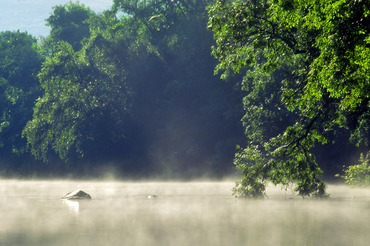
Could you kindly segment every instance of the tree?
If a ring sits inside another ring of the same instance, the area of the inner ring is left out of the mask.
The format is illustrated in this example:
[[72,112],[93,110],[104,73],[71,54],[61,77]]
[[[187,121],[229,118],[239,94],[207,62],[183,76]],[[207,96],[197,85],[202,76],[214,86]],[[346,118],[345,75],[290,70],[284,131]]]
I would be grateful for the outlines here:
[[226,83],[213,75],[213,68],[217,61],[210,55],[210,47],[213,42],[212,33],[205,29],[208,17],[205,7],[210,1],[115,1],[112,9],[90,17],[88,21],[90,25],[90,36],[82,42],[82,48],[76,51],[69,42],[62,41],[50,43],[50,56],[43,65],[39,78],[45,93],[37,102],[32,120],[27,124],[24,133],[33,153],[36,157],[45,161],[56,155],[78,170],[82,166],[89,170],[103,166],[109,161],[117,171],[127,172],[143,175],[149,174],[160,175],[166,172],[183,177],[202,175],[206,172],[222,176],[231,169],[235,143],[239,141],[242,130],[240,120],[242,115],[240,91],[235,91],[233,83]]
[[129,93],[124,80],[125,72],[121,67],[117,67],[117,63],[112,62],[114,54],[106,52],[107,39],[100,35],[95,35],[81,53],[75,53],[71,45],[65,42],[60,43],[56,48],[57,52],[44,63],[41,71],[38,76],[45,94],[37,100],[32,120],[27,123],[24,133],[35,157],[46,161],[51,150],[55,151],[61,159],[67,160],[72,158],[88,156],[91,158],[106,154],[115,142],[122,142],[125,137],[124,126],[126,122],[126,116],[130,110]]
[[36,98],[40,96],[42,92],[36,76],[41,67],[41,64],[44,59],[37,45],[37,40],[29,34],[17,31],[17,32],[6,31],[0,33],[0,145],[1,161],[6,162],[25,152],[26,152],[26,142],[21,138],[22,130],[26,124],[26,122],[32,118],[32,109],[35,103]]
[[[255,124],[262,134],[257,140],[252,132],[246,132],[249,142],[248,146],[237,154],[235,163],[242,172],[243,178],[236,183],[235,192],[242,196],[263,196],[266,180],[285,185],[289,182],[296,182],[299,195],[324,195],[325,185],[320,179],[321,171],[316,163],[314,155],[310,151],[318,142],[323,144],[327,142],[327,134],[336,126],[350,128],[353,137],[367,135],[366,129],[368,110],[368,58],[370,54],[368,49],[369,31],[369,3],[361,1],[327,1],[322,3],[315,1],[272,1],[268,0],[258,1],[226,1],[218,0],[209,10],[209,28],[214,31],[217,46],[213,48],[213,54],[220,60],[215,70],[232,69],[237,72],[244,66],[249,66],[254,73],[264,74],[277,85],[274,92],[267,95],[277,95],[277,103],[272,111],[277,112],[283,106],[286,112],[290,111],[293,121],[272,135],[266,133],[266,127],[257,125],[262,118],[248,119],[249,125]],[[249,109],[257,104],[249,98],[260,89],[266,92],[267,79],[256,76],[245,82],[251,94],[244,100]],[[287,68],[283,77],[276,80],[275,73]],[[259,110],[266,114],[265,107]],[[261,100],[268,100],[268,96]],[[263,85],[256,86],[259,82]]]
[[90,36],[90,28],[89,19],[95,16],[95,12],[94,12],[89,8],[78,2],[76,3],[70,2],[65,5],[58,5],[53,7],[53,11],[49,18],[46,19],[46,25],[51,27],[50,35],[48,38],[50,42],[54,42],[63,41],[67,42],[72,45],[72,46],[76,52],[82,48],[82,40]]

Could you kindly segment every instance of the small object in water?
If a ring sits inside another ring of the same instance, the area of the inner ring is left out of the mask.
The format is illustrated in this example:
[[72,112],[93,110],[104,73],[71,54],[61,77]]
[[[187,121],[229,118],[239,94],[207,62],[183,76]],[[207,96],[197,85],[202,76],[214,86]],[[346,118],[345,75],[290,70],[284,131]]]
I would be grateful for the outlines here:
[[153,199],[158,197],[155,195],[148,195],[148,199]]
[[91,199],[91,196],[85,192],[81,190],[75,190],[77,191],[70,192],[63,196],[62,199],[74,200],[75,199]]

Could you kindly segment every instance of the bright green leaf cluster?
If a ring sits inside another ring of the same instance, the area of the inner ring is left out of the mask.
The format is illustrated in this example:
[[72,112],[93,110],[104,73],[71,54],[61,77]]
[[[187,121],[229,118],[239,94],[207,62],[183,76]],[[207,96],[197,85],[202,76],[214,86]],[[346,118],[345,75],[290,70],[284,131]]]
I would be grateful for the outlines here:
[[358,165],[353,165],[349,166],[344,169],[344,175],[339,177],[344,178],[346,183],[354,187],[369,186],[370,186],[370,169],[369,162],[370,158],[369,153],[365,156],[361,153]]
[[[317,143],[326,144],[327,133],[337,126],[347,128],[351,131],[351,138],[359,143],[367,143],[369,124],[370,95],[369,68],[370,3],[366,1],[338,0],[324,1],[300,1],[270,0],[230,1],[219,0],[209,8],[209,29],[213,31],[216,45],[213,49],[213,55],[220,61],[215,70],[241,72],[244,66],[248,69],[243,86],[247,93],[244,102],[246,114],[243,120],[249,142],[245,154],[237,154],[235,162],[237,168],[242,170],[242,181],[238,181],[236,191],[243,196],[259,196],[263,194],[261,187],[268,180],[276,184],[285,185],[289,182],[295,182],[298,193],[303,196],[314,195],[325,196],[325,185],[320,179],[322,172],[318,166],[311,150]],[[258,149],[259,157],[246,155],[250,149]],[[242,163],[253,163],[246,166]]]

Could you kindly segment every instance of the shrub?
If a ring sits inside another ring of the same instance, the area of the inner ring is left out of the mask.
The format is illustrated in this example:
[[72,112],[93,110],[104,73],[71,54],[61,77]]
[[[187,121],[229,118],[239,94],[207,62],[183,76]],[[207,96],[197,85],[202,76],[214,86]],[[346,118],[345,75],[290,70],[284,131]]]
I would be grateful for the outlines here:
[[356,165],[352,165],[347,167],[343,170],[344,172],[344,176],[340,176],[345,179],[345,183],[350,184],[348,185],[356,187],[363,186],[370,186],[370,165],[369,167],[370,150],[369,153],[365,156],[361,153],[359,161],[360,164]]

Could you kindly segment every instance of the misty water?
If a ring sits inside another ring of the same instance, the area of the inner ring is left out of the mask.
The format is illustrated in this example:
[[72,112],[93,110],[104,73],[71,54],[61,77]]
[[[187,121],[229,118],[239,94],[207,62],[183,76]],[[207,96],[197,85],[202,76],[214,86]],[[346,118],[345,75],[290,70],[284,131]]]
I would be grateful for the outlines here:
[[[0,185],[0,245],[121,245],[185,245],[189,246],[204,245],[216,245],[285,246],[289,245],[306,246],[330,245],[341,246],[368,246],[370,241],[370,189],[352,189],[346,186],[329,186],[330,199],[322,200],[302,199],[273,186],[268,188],[268,198],[259,200],[236,199],[231,194],[232,182],[135,182],[101,181],[97,182],[77,181],[35,181],[1,180]],[[68,201],[59,199],[65,194],[76,189],[82,189],[92,196],[92,200],[78,201]],[[147,195],[158,195],[150,200]]]

